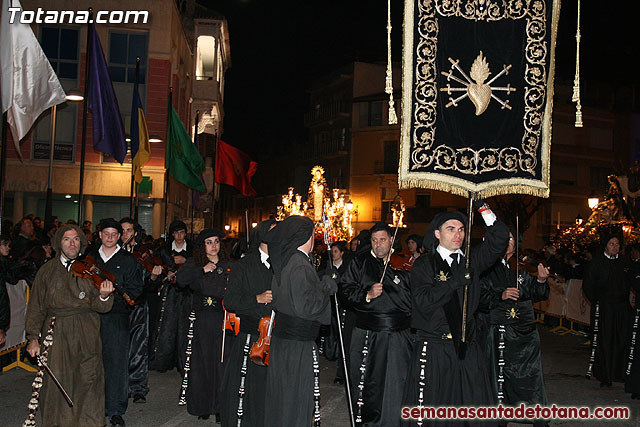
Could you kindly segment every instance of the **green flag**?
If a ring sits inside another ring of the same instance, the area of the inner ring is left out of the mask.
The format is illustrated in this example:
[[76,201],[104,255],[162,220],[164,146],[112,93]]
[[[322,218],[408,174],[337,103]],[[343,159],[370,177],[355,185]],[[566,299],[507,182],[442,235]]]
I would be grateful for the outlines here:
[[171,119],[169,125],[169,133],[166,148],[166,155],[165,162],[169,175],[173,177],[180,182],[191,188],[201,192],[206,192],[206,188],[200,176],[204,169],[204,162],[179,118],[173,106],[171,106]]

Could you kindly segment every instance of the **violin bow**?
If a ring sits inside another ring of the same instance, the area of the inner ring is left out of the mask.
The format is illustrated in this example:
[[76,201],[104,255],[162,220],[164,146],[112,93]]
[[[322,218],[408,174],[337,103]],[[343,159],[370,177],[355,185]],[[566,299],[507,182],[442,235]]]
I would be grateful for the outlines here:
[[383,280],[389,263],[393,248],[397,235],[399,225],[402,221],[404,213],[405,212],[401,211],[400,216],[396,224],[393,237],[392,237],[390,249],[385,260],[383,272],[380,281],[381,284]]
[[[345,384],[350,420],[350,426],[355,427],[355,423],[353,405],[351,394],[350,377],[345,355],[345,349],[342,328],[342,324],[338,300],[337,293],[334,296],[335,312],[342,359],[343,369],[345,373]],[[330,240],[329,229],[331,225],[323,205],[322,219],[325,245],[326,244],[330,250],[331,238]],[[333,264],[331,254],[329,254],[329,265],[332,270],[333,268]]]

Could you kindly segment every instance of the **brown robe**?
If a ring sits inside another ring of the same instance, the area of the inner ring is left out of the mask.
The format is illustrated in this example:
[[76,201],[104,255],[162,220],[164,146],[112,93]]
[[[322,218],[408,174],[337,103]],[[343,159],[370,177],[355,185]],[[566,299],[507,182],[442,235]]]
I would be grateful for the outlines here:
[[[40,334],[45,335],[51,316],[56,316],[52,345],[49,350],[48,361],[49,366],[71,398],[74,404],[73,408],[69,408],[62,394],[46,373],[40,395],[40,406],[43,426],[105,426],[104,374],[100,333],[100,320],[98,314],[110,311],[114,300],[112,295],[105,301],[100,301],[99,292],[89,280],[75,277],[72,273],[67,271],[59,258],[54,258],[41,267],[37,274],[32,288],[27,310],[26,323],[26,335],[28,340],[39,339]],[[80,298],[82,291],[85,297]]]

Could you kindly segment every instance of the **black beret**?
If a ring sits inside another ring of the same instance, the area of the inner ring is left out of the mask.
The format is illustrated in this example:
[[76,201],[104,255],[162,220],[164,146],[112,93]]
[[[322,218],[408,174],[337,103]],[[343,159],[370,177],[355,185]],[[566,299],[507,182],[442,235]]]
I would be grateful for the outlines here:
[[196,244],[203,245],[204,245],[205,240],[209,238],[214,236],[218,236],[221,241],[225,236],[225,233],[218,229],[214,228],[207,228],[200,232],[196,240]]
[[435,236],[435,231],[439,229],[446,222],[454,219],[460,221],[466,229],[467,223],[467,216],[461,212],[453,210],[455,211],[447,211],[436,214],[430,224],[423,241],[423,247],[429,251],[433,250],[437,245],[438,240]]
[[102,231],[107,228],[113,228],[117,230],[119,234],[122,234],[123,230],[121,225],[119,222],[112,218],[105,218],[101,219],[98,226],[98,231]]

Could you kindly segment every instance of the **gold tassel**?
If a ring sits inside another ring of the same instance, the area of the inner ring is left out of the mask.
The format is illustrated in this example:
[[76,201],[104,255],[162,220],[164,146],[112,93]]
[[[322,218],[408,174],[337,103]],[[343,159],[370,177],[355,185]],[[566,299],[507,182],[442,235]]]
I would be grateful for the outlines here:
[[580,80],[579,69],[580,47],[580,41],[581,37],[580,28],[580,18],[581,0],[578,0],[577,22],[576,41],[576,71],[574,79],[573,93],[572,98],[572,102],[576,102],[576,114],[575,127],[583,127],[582,112],[580,96]]
[[391,0],[388,0],[388,9],[387,32],[388,58],[385,83],[385,93],[389,95],[389,103],[388,124],[391,125],[397,124],[398,121],[394,106],[393,94],[392,73],[391,48]]

